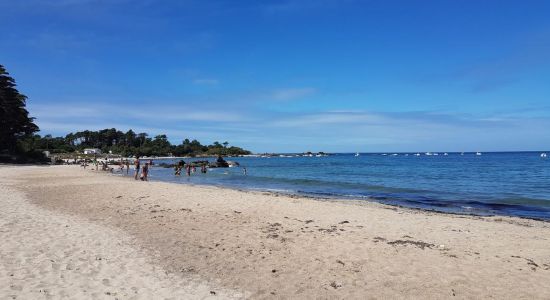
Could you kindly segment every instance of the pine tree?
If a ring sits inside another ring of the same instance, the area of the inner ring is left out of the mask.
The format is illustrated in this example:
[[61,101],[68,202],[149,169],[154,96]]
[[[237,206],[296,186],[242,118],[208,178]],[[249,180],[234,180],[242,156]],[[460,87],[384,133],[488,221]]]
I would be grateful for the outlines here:
[[0,153],[4,152],[13,153],[17,150],[17,141],[38,131],[40,129],[34,123],[34,118],[29,117],[29,114],[25,107],[27,97],[19,92],[16,88],[15,80],[9,75],[4,66],[0,65]]

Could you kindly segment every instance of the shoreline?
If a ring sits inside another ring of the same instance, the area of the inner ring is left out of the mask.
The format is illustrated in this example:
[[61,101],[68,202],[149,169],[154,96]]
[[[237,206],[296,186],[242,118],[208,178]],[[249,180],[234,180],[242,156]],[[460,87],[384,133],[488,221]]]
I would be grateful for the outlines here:
[[[359,205],[366,203],[379,205],[388,207],[386,209],[399,208],[405,210],[421,211],[422,212],[474,217],[497,218],[515,218],[550,223],[550,218],[541,218],[517,215],[493,213],[487,212],[476,213],[474,212],[470,213],[458,211],[446,211],[442,210],[410,206],[397,203],[393,204],[384,202],[371,197],[367,197],[361,198],[352,196],[346,197],[342,195],[326,196],[321,196],[310,193],[298,192],[290,191],[286,192],[270,190],[269,188],[244,188],[227,185],[218,184],[181,182],[157,180],[153,178],[150,182],[157,182],[186,185],[198,187],[212,187],[237,191],[247,193],[252,193],[269,194],[278,197],[280,196],[285,197],[309,199],[319,201],[328,201],[348,203],[350,202]],[[104,173],[108,175],[122,178],[131,177],[130,175],[124,175],[116,173]],[[509,204],[502,204],[505,206],[509,206]]]
[[[240,291],[248,298],[259,299],[300,298],[307,299],[330,298],[440,298],[454,296],[458,298],[524,298],[547,299],[550,295],[544,284],[550,279],[550,258],[547,253],[550,240],[550,225],[546,222],[510,217],[474,217],[405,209],[373,202],[327,201],[249,191],[245,192],[214,186],[195,186],[162,182],[143,182],[69,166],[2,168],[0,179],[17,181],[14,187],[25,194],[31,203],[56,215],[77,218],[84,229],[94,226],[116,229],[135,239],[135,246],[147,253],[152,264],[181,281],[193,275],[224,289]],[[25,238],[28,234],[21,230],[20,235]]]
[[[550,219],[531,217],[510,215],[494,213],[494,214],[486,213],[488,214],[464,213],[459,212],[441,211],[436,209],[432,209],[406,206],[407,205],[384,203],[373,198],[369,197],[362,198],[352,197],[347,198],[337,195],[333,197],[328,196],[324,197],[309,195],[307,193],[291,192],[287,193],[267,190],[258,190],[256,191],[252,190],[235,188],[228,186],[218,186],[222,189],[230,189],[248,193],[254,193],[254,192],[271,194],[278,197],[280,196],[284,196],[292,198],[300,198],[321,201],[328,201],[354,205],[375,204],[380,206],[385,209],[392,209],[396,208],[404,210],[409,210],[430,213],[477,218],[505,218],[530,220],[550,223]],[[195,184],[195,185],[208,187],[209,186],[219,187],[215,185],[201,184]],[[188,184],[193,185],[189,183],[180,183],[183,184]]]

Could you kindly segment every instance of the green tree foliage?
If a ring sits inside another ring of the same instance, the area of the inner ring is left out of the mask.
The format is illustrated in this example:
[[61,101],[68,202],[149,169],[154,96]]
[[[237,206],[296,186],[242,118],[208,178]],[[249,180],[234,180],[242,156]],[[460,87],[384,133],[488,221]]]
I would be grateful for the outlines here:
[[14,79],[10,77],[4,66],[0,65],[0,153],[4,153],[13,154],[21,150],[18,144],[18,142],[25,138],[30,136],[40,129],[33,122],[34,118],[29,117],[29,113],[26,109],[26,101],[27,97],[20,93],[16,88],[16,84]]
[[112,151],[113,154],[118,154],[126,156],[133,156],[137,155],[144,156],[166,156],[170,155],[179,156],[214,155],[240,155],[249,154],[251,152],[235,146],[227,147],[228,142],[221,143],[215,142],[211,145],[202,145],[199,141],[186,139],[179,145],[172,145],[165,134],[158,135],[151,139],[147,133],[139,133],[129,130],[125,133],[114,128],[95,131],[91,131],[87,130],[68,134],[64,137],[53,137],[49,134],[42,137],[38,135],[32,135],[25,139],[26,148],[31,149],[37,149],[41,151],[47,150],[53,153],[70,153],[76,151],[81,151],[86,148],[96,148],[100,149],[105,153]]
[[215,155],[219,154],[226,155],[234,155],[249,154],[250,152],[238,147],[226,147],[229,143],[224,141],[223,145],[218,142],[208,146],[202,145],[199,141],[186,139],[179,145],[172,145],[166,135],[158,135],[151,139],[147,133],[139,133],[129,130],[125,133],[114,128],[92,131],[86,130],[68,134],[64,137],[53,137],[49,135],[42,136],[35,134],[39,129],[33,121],[25,107],[27,97],[18,92],[14,79],[10,77],[4,67],[0,64],[0,155],[6,153],[10,155],[19,152],[32,156],[41,156],[40,151],[49,151],[53,153],[69,153],[82,150],[86,148],[99,148],[105,153],[111,152],[125,156],[136,155],[161,156],[174,155],[178,156],[191,155]]

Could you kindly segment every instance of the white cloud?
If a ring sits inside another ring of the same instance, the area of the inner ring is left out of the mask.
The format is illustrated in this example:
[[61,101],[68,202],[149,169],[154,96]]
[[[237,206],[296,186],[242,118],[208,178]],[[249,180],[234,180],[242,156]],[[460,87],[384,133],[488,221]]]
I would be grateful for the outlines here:
[[89,103],[79,103],[48,105],[30,105],[29,108],[31,115],[39,119],[52,120],[72,119],[77,118],[85,120],[88,119],[127,119],[168,121],[197,121],[220,122],[236,122],[245,119],[241,114],[235,112],[196,107],[190,107],[183,105],[166,105],[160,106],[153,104],[143,104],[134,106],[105,104],[95,104],[91,102]]
[[328,113],[321,113],[302,115],[291,118],[284,118],[276,120],[269,124],[273,126],[288,127],[299,127],[303,126],[308,127],[312,126],[336,124],[371,123],[386,120],[379,115],[368,113],[331,112]]
[[306,97],[315,94],[317,90],[315,88],[307,87],[302,88],[290,88],[278,89],[271,92],[267,97],[274,100],[282,101],[286,101],[298,99]]
[[113,127],[123,131],[131,129],[152,134],[167,134],[171,141],[177,142],[184,138],[195,138],[201,141],[227,140],[237,145],[259,151],[304,151],[315,149],[322,151],[465,151],[520,150],[547,148],[550,132],[537,129],[550,127],[550,120],[546,118],[536,118],[522,115],[496,114],[479,116],[451,113],[415,112],[330,111],[310,113],[278,113],[266,111],[238,111],[221,108],[212,109],[182,105],[137,105],[133,106],[98,104],[91,102],[52,105],[30,105],[29,110],[42,130],[42,134],[51,133],[59,135],[82,130],[95,130]]
[[219,80],[215,79],[205,78],[201,79],[197,79],[193,80],[193,83],[197,85],[215,85],[219,84]]

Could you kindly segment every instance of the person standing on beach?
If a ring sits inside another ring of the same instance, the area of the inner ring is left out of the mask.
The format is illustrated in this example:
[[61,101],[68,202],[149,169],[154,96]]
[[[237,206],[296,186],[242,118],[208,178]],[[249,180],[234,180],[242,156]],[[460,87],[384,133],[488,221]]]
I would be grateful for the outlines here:
[[143,181],[148,181],[148,175],[149,167],[149,163],[146,163],[143,168],[142,171],[140,179]]
[[130,174],[129,173],[129,161],[128,158],[125,162],[126,168],[126,175]]
[[136,156],[136,158],[134,162],[135,172],[134,177],[136,181],[138,178],[139,173],[140,169],[140,165],[139,156]]

